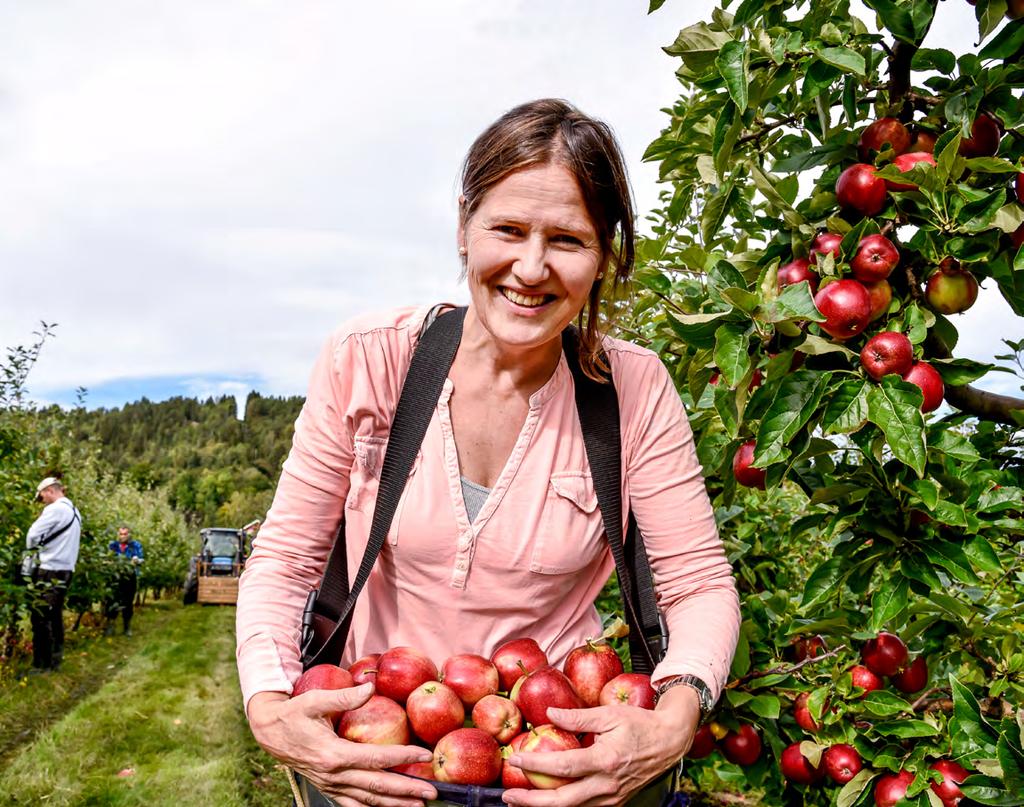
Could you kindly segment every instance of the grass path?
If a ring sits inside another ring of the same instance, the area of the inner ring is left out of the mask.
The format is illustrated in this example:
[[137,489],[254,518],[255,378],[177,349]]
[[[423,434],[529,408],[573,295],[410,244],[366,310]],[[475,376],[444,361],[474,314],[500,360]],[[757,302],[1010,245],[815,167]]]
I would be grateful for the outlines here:
[[[148,606],[138,614],[134,638],[94,639],[70,645],[62,673],[35,678],[0,689],[0,755],[6,741],[7,753],[0,757],[0,804],[124,807],[139,805],[178,807],[281,807],[291,802],[284,777],[251,738],[242,711],[234,660],[234,608],[182,607],[179,602],[161,601]],[[27,745],[34,724],[42,726]]]

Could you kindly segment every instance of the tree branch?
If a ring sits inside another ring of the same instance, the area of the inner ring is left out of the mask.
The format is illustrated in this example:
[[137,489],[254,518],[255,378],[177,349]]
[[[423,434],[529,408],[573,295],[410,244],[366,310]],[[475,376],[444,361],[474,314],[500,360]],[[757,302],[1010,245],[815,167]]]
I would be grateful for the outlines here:
[[[1000,423],[1011,426],[1021,426],[1011,413],[1016,410],[1024,410],[1024,399],[989,392],[967,385],[958,386],[946,385],[944,396],[946,401],[952,406],[979,419]],[[939,340],[930,333],[925,343],[927,355],[943,359],[952,358],[951,351]]]

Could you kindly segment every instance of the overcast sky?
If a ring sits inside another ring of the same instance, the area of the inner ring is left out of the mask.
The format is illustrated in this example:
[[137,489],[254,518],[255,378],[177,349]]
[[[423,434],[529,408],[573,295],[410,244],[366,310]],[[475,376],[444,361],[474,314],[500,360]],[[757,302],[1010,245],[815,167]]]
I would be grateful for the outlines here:
[[[347,3],[336,0],[58,0],[28,3],[0,2],[0,347],[27,343],[40,320],[60,324],[29,380],[34,399],[70,404],[79,385],[89,388],[89,406],[111,406],[139,398],[233,393],[301,394],[318,347],[336,324],[361,311],[442,300],[465,301],[454,242],[457,173],[473,137],[507,108],[533,97],[562,96],[614,126],[627,155],[640,212],[657,200],[656,168],[639,159],[667,119],[659,110],[677,97],[676,60],[660,51],[685,26],[709,17],[712,3],[674,0],[649,17],[646,0],[532,0]],[[976,307],[956,321],[962,332],[960,355],[985,359],[1001,349],[997,338],[1024,336],[1024,329],[995,292],[983,292]],[[943,2],[931,44],[963,52],[977,39],[971,6]],[[1013,393],[1014,378],[995,373],[984,386]]]

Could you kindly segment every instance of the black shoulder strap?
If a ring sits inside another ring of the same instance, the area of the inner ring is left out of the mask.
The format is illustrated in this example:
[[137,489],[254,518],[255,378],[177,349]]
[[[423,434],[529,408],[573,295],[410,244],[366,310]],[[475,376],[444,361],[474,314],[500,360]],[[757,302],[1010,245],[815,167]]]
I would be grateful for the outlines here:
[[37,548],[41,548],[47,545],[66,532],[75,522],[79,520],[79,514],[74,505],[70,505],[72,512],[72,517],[63,527],[40,540],[36,545]]
[[461,339],[465,308],[458,308],[437,317],[422,334],[411,360],[392,422],[381,473],[368,542],[355,581],[349,589],[343,511],[341,524],[319,590],[311,591],[303,618],[302,652],[304,669],[323,663],[337,663],[348,635],[353,607],[382,549],[410,471],[429,424]]
[[629,640],[632,669],[649,675],[667,650],[667,628],[657,605],[651,570],[641,535],[632,512],[629,513],[627,534],[624,541],[622,534],[621,467],[621,443],[619,409],[616,390],[609,373],[604,384],[593,379],[583,372],[579,362],[578,335],[574,328],[567,328],[563,335],[563,349],[574,379],[576,404],[598,501],[611,551],[615,562],[626,618],[630,629]]

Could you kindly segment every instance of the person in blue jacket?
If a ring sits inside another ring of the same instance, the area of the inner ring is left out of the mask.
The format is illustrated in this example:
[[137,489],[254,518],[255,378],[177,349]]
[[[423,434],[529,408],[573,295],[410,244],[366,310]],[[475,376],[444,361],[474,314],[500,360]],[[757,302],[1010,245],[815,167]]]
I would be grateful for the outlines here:
[[109,543],[109,549],[131,566],[122,570],[118,577],[115,597],[108,606],[107,613],[108,621],[105,634],[109,636],[113,633],[117,613],[120,612],[122,617],[124,636],[132,636],[131,625],[138,585],[139,567],[144,559],[143,547],[139,541],[131,538],[129,526],[123,525],[118,529],[118,539]]

